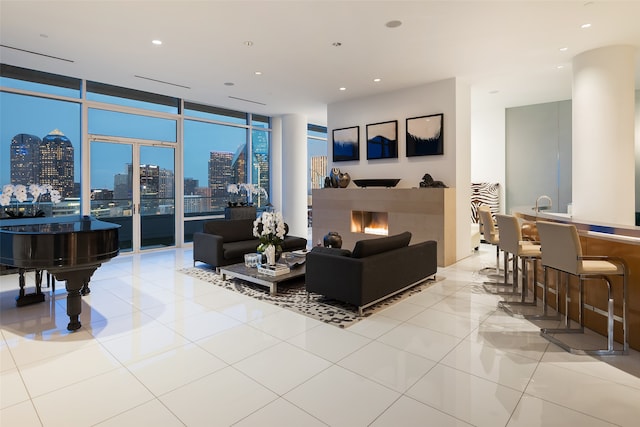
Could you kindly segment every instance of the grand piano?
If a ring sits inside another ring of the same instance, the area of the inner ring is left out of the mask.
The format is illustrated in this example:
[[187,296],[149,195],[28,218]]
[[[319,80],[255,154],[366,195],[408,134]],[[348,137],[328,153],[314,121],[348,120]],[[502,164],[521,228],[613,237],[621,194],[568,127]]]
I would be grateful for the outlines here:
[[[98,220],[91,216],[75,216],[4,219],[0,221],[0,264],[19,268],[20,275],[20,294],[17,305],[21,305],[20,298],[25,298],[23,272],[27,269],[35,269],[37,273],[36,282],[42,279],[37,275],[45,270],[58,280],[66,282],[67,298],[67,313],[70,319],[67,329],[73,332],[81,327],[79,316],[81,312],[81,291],[87,288],[90,278],[99,266],[117,255],[119,251],[118,225]],[[44,300],[44,295],[38,296],[40,283],[37,283],[36,299]]]

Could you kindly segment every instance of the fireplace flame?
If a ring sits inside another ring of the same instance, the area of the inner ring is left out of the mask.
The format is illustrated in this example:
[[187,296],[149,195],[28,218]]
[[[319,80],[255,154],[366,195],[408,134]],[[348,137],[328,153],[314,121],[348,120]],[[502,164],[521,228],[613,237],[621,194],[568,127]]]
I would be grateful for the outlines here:
[[388,234],[388,229],[383,227],[365,227],[364,229],[364,233],[367,234],[372,234],[376,235],[387,236]]

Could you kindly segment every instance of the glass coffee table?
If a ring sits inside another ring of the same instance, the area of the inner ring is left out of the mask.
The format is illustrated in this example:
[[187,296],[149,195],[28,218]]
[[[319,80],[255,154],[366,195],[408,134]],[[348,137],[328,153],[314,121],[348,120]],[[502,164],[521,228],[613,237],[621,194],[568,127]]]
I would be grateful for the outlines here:
[[259,285],[268,287],[271,295],[275,295],[277,292],[277,287],[279,283],[304,276],[306,271],[305,264],[297,265],[290,267],[290,272],[276,276],[272,276],[260,273],[256,267],[249,267],[242,263],[238,263],[218,268],[223,280],[226,280],[227,276],[247,281]]

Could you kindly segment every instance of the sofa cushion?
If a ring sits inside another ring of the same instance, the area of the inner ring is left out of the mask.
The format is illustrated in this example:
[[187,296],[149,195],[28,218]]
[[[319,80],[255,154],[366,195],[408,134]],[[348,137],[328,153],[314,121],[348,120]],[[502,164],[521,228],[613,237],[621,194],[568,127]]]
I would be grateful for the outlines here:
[[253,234],[253,224],[254,220],[250,219],[240,219],[238,220],[229,220],[209,221],[205,223],[203,228],[204,232],[222,236],[225,243],[230,242],[235,242],[247,240],[253,240],[257,238]]
[[225,243],[224,246],[224,258],[229,260],[230,259],[242,258],[245,254],[250,253],[254,253],[257,251],[257,247],[260,243],[258,239],[252,240],[247,240]]
[[407,231],[397,235],[385,237],[366,240],[361,240],[357,242],[352,253],[352,258],[362,258],[381,253],[408,246],[411,239],[411,233]]
[[350,257],[352,252],[346,249],[336,248],[323,247],[321,246],[317,246],[312,248],[311,252],[315,254],[325,254],[337,256],[341,256]]

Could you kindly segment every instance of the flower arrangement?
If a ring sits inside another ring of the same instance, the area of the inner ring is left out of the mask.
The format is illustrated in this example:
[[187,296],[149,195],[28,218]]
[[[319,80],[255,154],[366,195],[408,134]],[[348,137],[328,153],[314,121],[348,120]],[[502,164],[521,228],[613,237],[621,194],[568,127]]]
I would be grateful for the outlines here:
[[2,193],[0,196],[0,206],[9,206],[12,201],[12,196],[14,196],[16,201],[16,207],[15,212],[7,209],[6,212],[8,216],[16,217],[21,216],[17,208],[17,203],[23,203],[27,201],[29,192],[32,196],[32,201],[30,202],[36,206],[36,211],[34,216],[44,216],[44,213],[38,209],[40,197],[45,194],[49,194],[52,202],[55,204],[61,202],[61,196],[58,190],[53,189],[50,184],[39,185],[37,184],[30,184],[29,187],[21,184],[14,185],[10,184],[5,184],[2,189]]
[[259,238],[260,244],[257,249],[259,252],[263,252],[268,246],[274,246],[276,250],[280,251],[282,250],[281,245],[285,236],[286,231],[284,221],[281,212],[269,212],[265,211],[259,218],[254,221],[253,234],[254,236]]
[[[267,198],[267,194],[265,189],[259,186],[249,183],[240,183],[236,184],[229,184],[227,187],[227,192],[236,195],[240,195],[244,191],[247,201],[245,202],[241,202],[241,205],[248,205],[249,194],[255,195],[264,194]],[[234,206],[238,203],[229,202],[229,206]]]

